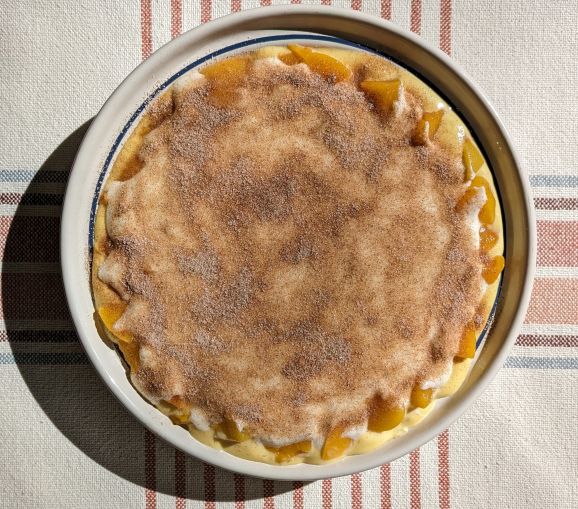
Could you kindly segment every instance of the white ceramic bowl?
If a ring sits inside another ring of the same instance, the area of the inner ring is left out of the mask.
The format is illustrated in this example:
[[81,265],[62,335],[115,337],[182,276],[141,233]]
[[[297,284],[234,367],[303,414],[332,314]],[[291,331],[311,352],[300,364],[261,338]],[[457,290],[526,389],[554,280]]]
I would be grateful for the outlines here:
[[[309,480],[340,476],[362,471],[396,459],[430,440],[452,423],[480,394],[499,369],[516,337],[528,304],[535,261],[535,235],[532,203],[526,178],[520,171],[509,139],[501,123],[483,95],[459,67],[441,52],[427,45],[424,41],[386,21],[354,11],[331,8],[303,6],[280,6],[246,11],[221,18],[188,32],[161,48],[132,72],[110,97],[92,123],[79,150],[68,184],[64,205],[61,230],[62,269],[66,293],[72,317],[87,354],[105,382],[122,403],[149,429],[183,451],[215,465],[245,474],[273,479]],[[325,45],[362,45],[393,59],[423,78],[459,112],[477,138],[493,170],[504,208],[507,268],[503,276],[501,294],[496,310],[494,325],[465,384],[454,396],[438,402],[429,416],[403,436],[370,453],[347,457],[337,463],[322,465],[275,466],[241,459],[201,444],[144,400],[130,384],[118,354],[103,342],[95,327],[88,266],[92,232],[91,223],[99,191],[118,149],[136,123],[148,100],[182,74],[212,56],[248,49],[260,44],[282,44],[288,41]]]

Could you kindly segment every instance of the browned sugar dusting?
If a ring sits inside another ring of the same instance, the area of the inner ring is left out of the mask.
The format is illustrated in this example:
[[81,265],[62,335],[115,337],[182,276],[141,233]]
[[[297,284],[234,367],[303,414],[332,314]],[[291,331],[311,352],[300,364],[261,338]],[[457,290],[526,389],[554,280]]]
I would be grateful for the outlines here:
[[300,65],[291,67],[258,60],[226,101],[208,81],[174,92],[171,105],[163,104],[160,125],[149,134],[141,152],[143,169],[111,197],[108,229],[112,246],[105,265],[119,269],[108,280],[130,304],[121,322],[147,350],[134,381],[151,397],[166,399],[178,394],[204,410],[214,422],[227,418],[243,421],[257,438],[304,438],[340,423],[356,424],[365,420],[367,406],[376,393],[394,402],[406,399],[414,383],[439,377],[453,356],[464,325],[474,314],[480,295],[480,264],[475,239],[464,218],[455,214],[453,207],[462,190],[460,164],[437,146],[415,147],[408,142],[421,111],[418,100],[406,92],[406,109],[395,115],[384,118],[352,83],[329,83]]

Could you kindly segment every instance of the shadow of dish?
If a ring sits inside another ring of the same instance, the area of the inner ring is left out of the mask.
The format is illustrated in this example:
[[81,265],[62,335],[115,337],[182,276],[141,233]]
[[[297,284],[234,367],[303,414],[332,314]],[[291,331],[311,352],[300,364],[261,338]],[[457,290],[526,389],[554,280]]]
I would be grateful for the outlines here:
[[302,483],[265,481],[232,473],[207,465],[178,451],[146,430],[120,403],[108,390],[87,359],[70,319],[60,272],[59,233],[64,187],[80,144],[90,124],[90,120],[79,127],[58,146],[39,169],[18,202],[18,206],[9,227],[3,257],[1,289],[6,335],[16,364],[31,393],[52,424],[76,447],[95,462],[120,477],[144,488],[173,496],[196,500],[233,501],[239,498],[250,500],[290,491]]

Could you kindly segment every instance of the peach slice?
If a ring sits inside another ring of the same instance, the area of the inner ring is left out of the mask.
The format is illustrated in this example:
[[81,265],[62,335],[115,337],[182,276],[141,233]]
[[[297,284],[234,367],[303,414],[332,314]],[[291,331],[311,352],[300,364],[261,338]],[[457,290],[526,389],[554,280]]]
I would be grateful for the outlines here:
[[472,201],[475,199],[478,194],[478,192],[475,188],[470,186],[465,191],[458,201],[455,208],[459,211],[463,211],[467,209]]
[[140,363],[140,347],[138,343],[134,341],[128,342],[123,341],[118,343],[118,346],[122,353],[125,360],[129,366],[132,374],[138,371]]
[[465,181],[471,180],[484,163],[484,160],[479,150],[470,139],[466,139],[463,146],[462,159],[465,169]]
[[493,248],[496,244],[499,238],[497,233],[490,229],[484,226],[482,226],[480,230],[480,247],[484,250],[488,251]]
[[115,304],[102,306],[98,309],[98,313],[103,323],[107,329],[109,331],[122,342],[130,343],[134,338],[129,332],[123,331],[117,331],[113,329],[114,324],[117,322],[124,312],[127,306],[123,303],[119,304]]
[[359,85],[362,90],[372,98],[378,108],[385,113],[390,112],[393,108],[395,101],[399,99],[401,90],[401,81],[398,79],[387,81],[378,81],[368,80],[362,81]]
[[275,460],[279,463],[283,463],[289,461],[299,454],[304,453],[310,452],[312,445],[311,441],[303,441],[278,448],[271,447],[267,447],[267,449],[275,454]]
[[245,75],[248,64],[247,58],[243,57],[232,57],[227,59],[217,61],[206,66],[199,70],[207,79],[217,81],[222,81],[230,83],[235,83],[241,80],[244,75]]
[[229,440],[237,442],[242,442],[247,440],[251,438],[247,432],[239,430],[236,424],[233,420],[226,419],[220,423],[216,427],[217,431],[221,431]]
[[416,385],[413,389],[411,393],[410,400],[412,405],[416,407],[422,408],[426,408],[431,402],[433,393],[433,389],[423,389]]
[[479,215],[480,222],[485,225],[489,225],[493,223],[495,219],[495,215],[496,199],[493,193],[489,183],[486,179],[480,176],[476,176],[472,181],[471,186],[474,187],[483,187],[486,192],[486,201],[480,210]]
[[353,441],[349,438],[342,436],[343,428],[337,427],[330,432],[327,437],[321,451],[321,458],[326,461],[335,459],[343,455],[351,445]]
[[425,112],[417,124],[413,136],[413,142],[417,145],[425,145],[433,139],[441,123],[445,111],[441,109],[433,112]]
[[338,60],[328,55],[314,51],[310,48],[297,45],[288,45],[289,50],[310,68],[314,72],[322,76],[327,79],[337,82],[346,80],[350,78],[352,74],[351,70],[344,64]]
[[396,427],[404,420],[406,412],[404,407],[391,407],[381,400],[372,406],[368,421],[368,431],[379,432],[390,430]]
[[482,275],[485,281],[489,284],[491,284],[497,280],[500,274],[503,270],[505,266],[505,260],[503,256],[499,255],[492,259],[486,264],[482,270]]
[[291,52],[287,53],[285,53],[278,56],[279,60],[280,60],[287,65],[291,66],[301,62],[302,60],[295,54]]
[[467,327],[464,332],[460,341],[456,355],[458,357],[462,359],[471,358],[475,357],[476,347],[476,343],[477,337],[475,329]]

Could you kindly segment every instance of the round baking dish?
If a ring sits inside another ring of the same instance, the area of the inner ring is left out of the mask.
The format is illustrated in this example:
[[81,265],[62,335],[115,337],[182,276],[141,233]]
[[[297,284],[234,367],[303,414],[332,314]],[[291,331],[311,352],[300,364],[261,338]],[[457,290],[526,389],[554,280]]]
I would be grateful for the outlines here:
[[[393,460],[424,444],[448,426],[475,401],[499,369],[516,337],[529,301],[535,261],[535,227],[528,183],[521,171],[509,139],[497,116],[483,95],[465,74],[444,54],[390,23],[361,13],[341,9],[305,6],[282,7],[250,10],[224,17],[190,31],[166,45],[135,69],[110,97],[92,123],[81,146],[71,173],[65,198],[61,230],[62,272],[70,311],[79,335],[89,357],[107,385],[126,407],[149,429],[183,451],[215,465],[249,475],[282,480],[311,480],[346,475],[368,469]],[[428,417],[400,437],[369,453],[346,457],[336,463],[320,465],[277,466],[245,460],[211,448],[199,443],[183,428],[173,425],[168,418],[144,400],[129,382],[118,353],[103,342],[96,329],[89,276],[93,217],[101,186],[119,148],[139,119],[149,100],[182,75],[212,57],[254,48],[259,45],[284,44],[288,42],[301,42],[313,45],[356,46],[380,53],[417,74],[458,111],[476,138],[492,170],[501,199],[504,218],[506,270],[503,274],[500,297],[496,305],[493,325],[463,386],[451,397],[438,401]]]

